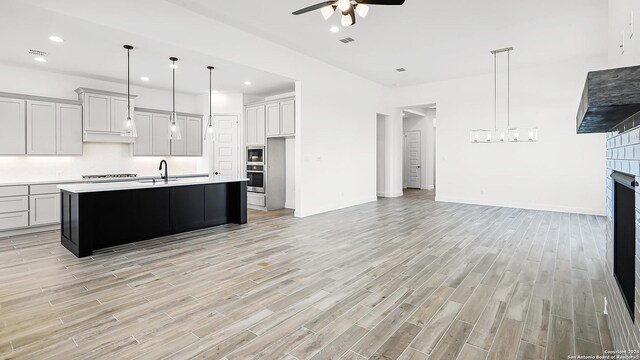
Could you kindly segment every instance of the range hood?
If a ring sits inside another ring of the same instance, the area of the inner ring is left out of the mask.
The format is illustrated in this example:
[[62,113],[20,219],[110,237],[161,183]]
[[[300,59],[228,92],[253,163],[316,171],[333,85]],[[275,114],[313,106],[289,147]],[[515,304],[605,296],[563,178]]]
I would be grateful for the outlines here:
[[589,72],[588,74],[577,116],[577,133],[605,133],[612,130],[640,111],[640,66],[629,67]]

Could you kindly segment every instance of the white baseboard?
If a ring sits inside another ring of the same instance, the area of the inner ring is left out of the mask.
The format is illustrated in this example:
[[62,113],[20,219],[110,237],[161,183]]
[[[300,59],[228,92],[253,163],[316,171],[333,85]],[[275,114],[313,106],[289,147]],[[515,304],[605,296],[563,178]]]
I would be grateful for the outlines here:
[[293,216],[302,218],[328,212],[342,209],[363,204],[378,201],[377,196],[372,198],[367,198],[335,206],[326,207],[322,207],[309,210],[302,211],[297,208]]
[[436,202],[446,202],[477,205],[523,209],[532,210],[568,213],[602,216],[606,216],[606,209],[600,209],[586,208],[562,206],[547,204],[539,204],[517,203],[496,201],[473,199],[461,199],[438,196],[436,192]]
[[42,232],[60,230],[60,224],[51,225],[32,227],[17,229],[2,231],[0,233],[0,239],[8,237],[37,233]]
[[423,190],[432,190],[436,188],[432,185],[429,186],[421,188]]

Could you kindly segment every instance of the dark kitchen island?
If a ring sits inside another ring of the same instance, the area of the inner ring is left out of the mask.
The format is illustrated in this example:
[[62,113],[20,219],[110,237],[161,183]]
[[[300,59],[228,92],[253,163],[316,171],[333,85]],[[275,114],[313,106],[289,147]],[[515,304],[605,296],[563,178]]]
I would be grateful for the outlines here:
[[184,179],[152,182],[148,181],[115,183],[61,185],[61,244],[78,257],[91,256],[94,250],[216,226],[229,223],[247,224],[247,179],[205,179]]

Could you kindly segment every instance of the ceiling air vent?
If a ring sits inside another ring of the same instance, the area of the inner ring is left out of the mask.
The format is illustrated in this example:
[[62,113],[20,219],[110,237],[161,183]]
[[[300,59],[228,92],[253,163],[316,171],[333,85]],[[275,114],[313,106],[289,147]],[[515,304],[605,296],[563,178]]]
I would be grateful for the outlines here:
[[43,56],[41,57],[47,56],[47,52],[33,49],[29,49],[29,54],[35,56]]
[[350,37],[345,37],[347,38],[340,39],[339,41],[345,44],[347,44],[355,41],[354,39]]
[[404,68],[397,68],[396,71],[399,72],[405,72],[408,71]]

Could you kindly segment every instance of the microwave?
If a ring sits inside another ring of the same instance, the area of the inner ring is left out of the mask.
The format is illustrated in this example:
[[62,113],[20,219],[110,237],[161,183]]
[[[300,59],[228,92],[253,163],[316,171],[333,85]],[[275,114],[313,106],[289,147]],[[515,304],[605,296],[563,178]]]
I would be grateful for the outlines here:
[[264,165],[265,163],[265,147],[247,147],[247,165]]

